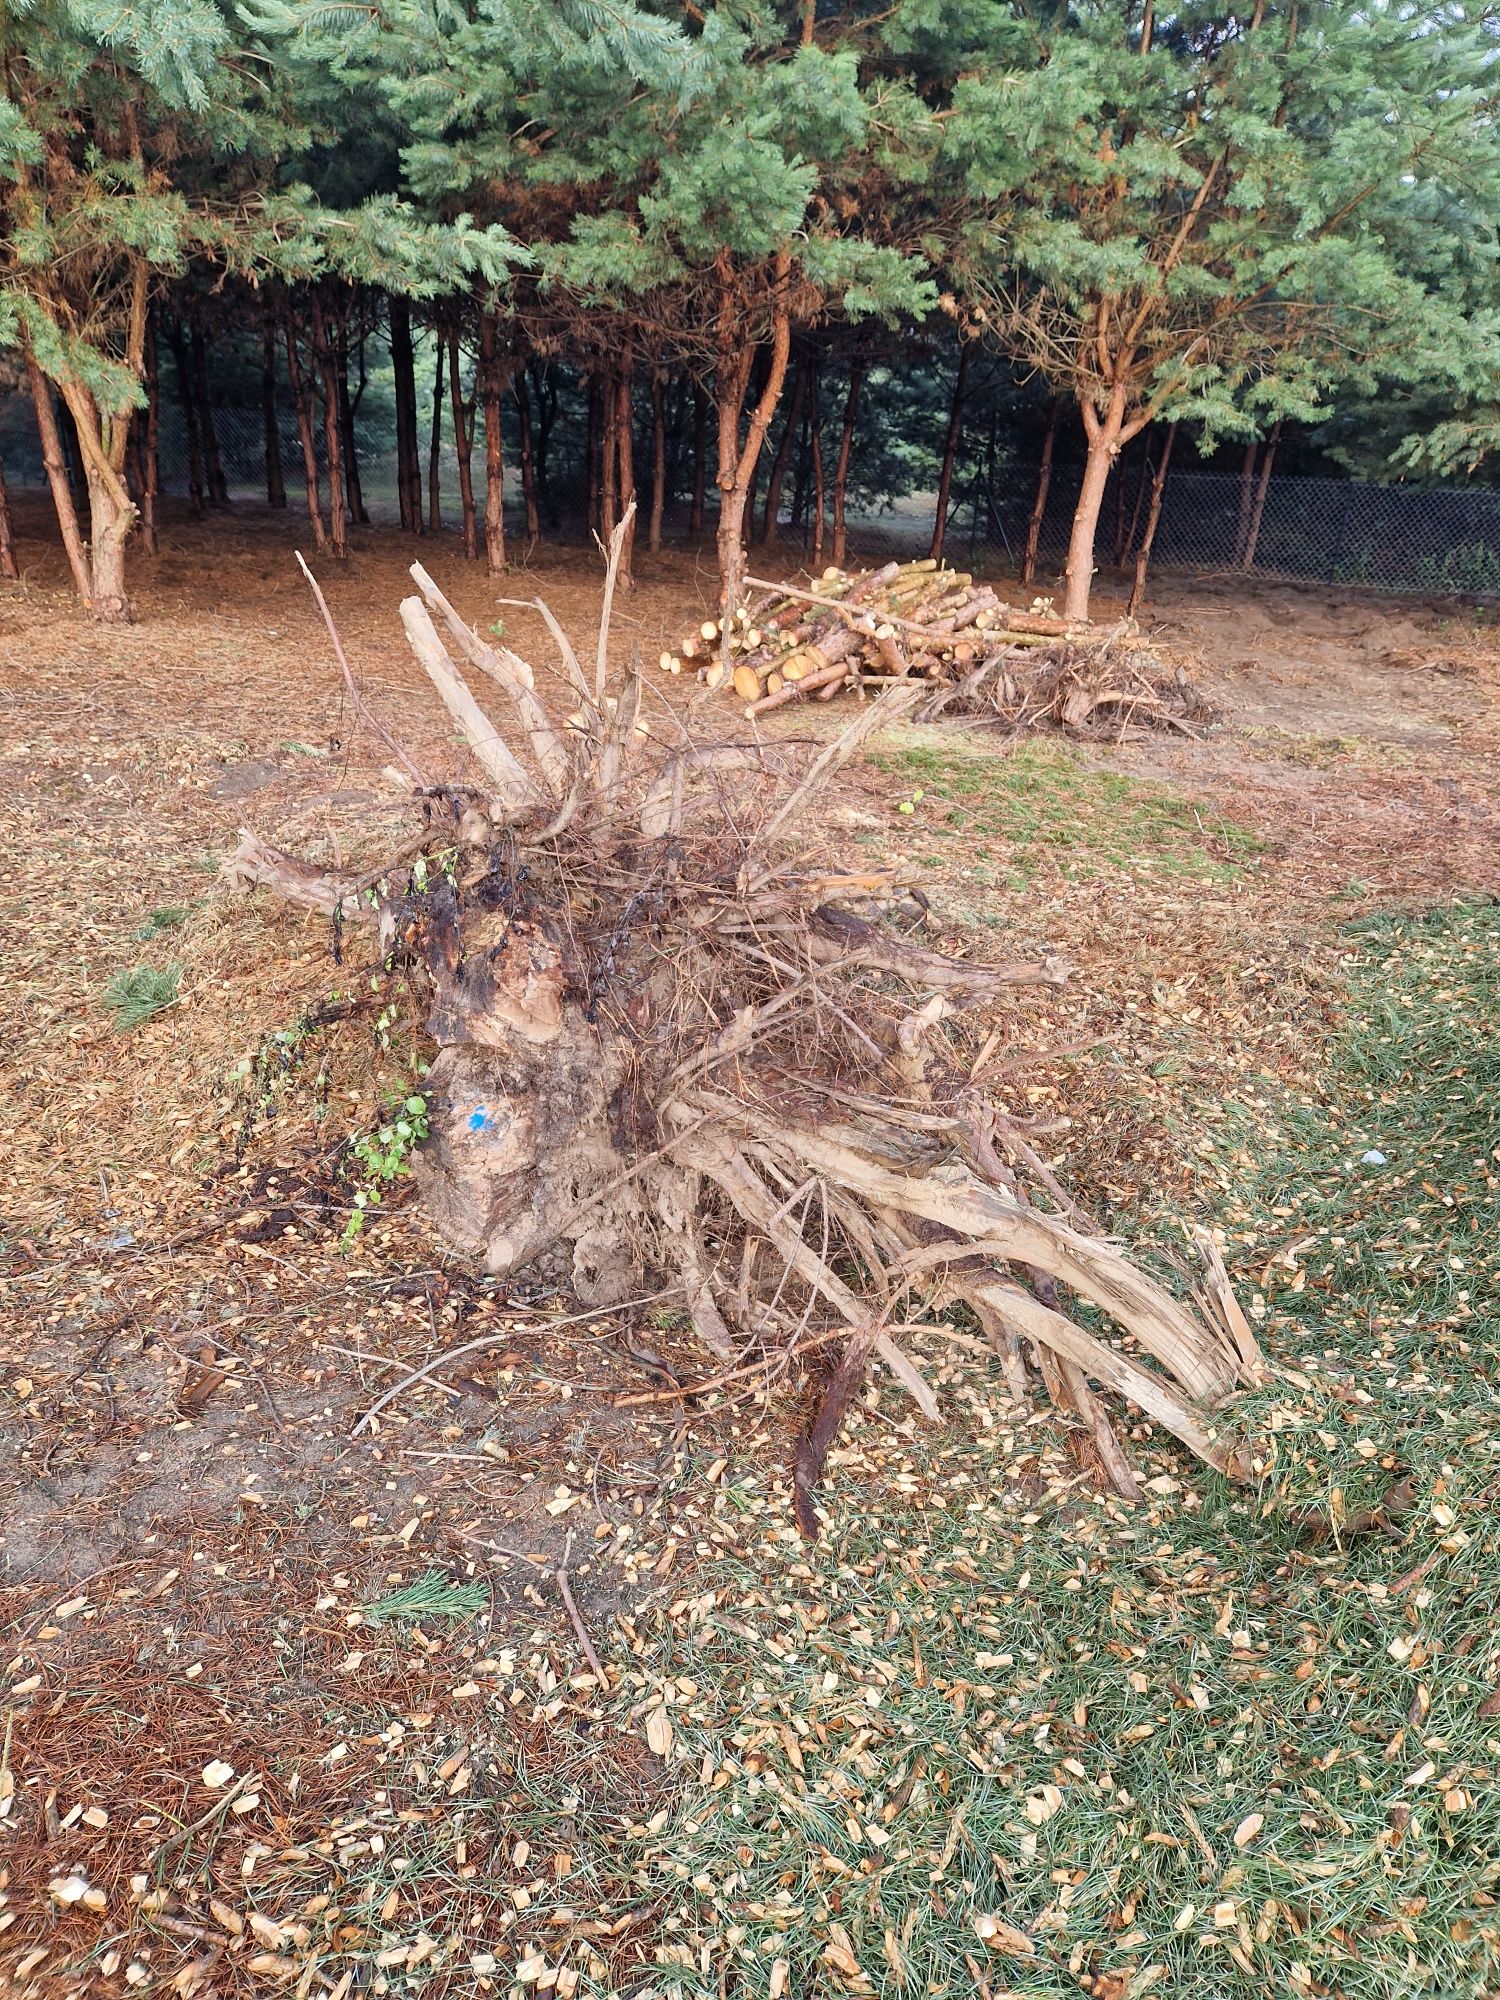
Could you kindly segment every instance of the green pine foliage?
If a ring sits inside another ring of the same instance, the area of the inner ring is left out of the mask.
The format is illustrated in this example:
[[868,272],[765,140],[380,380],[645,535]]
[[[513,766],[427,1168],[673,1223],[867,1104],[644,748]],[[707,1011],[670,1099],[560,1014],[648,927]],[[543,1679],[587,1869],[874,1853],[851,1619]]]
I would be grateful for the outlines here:
[[[1009,367],[1077,407],[1102,472],[1149,421],[1180,421],[1204,448],[1365,408],[1381,463],[1441,472],[1481,461],[1500,434],[1492,273],[1500,211],[1492,24],[1474,0],[1267,0],[1160,11],[1151,0],[445,0],[153,0],[13,0],[0,14],[0,344],[28,351],[67,402],[106,501],[124,511],[124,425],[143,400],[143,301],[186,287],[333,286],[327,297],[390,294],[473,342],[479,312],[511,358],[542,354],[583,370],[687,374],[713,394],[738,448],[758,398],[785,396],[763,361],[785,330],[823,355],[831,385],[856,346],[872,369],[850,476],[855,495],[933,478],[956,323],[994,378]],[[1070,574],[1086,593],[1091,541],[1083,521]],[[1369,470],[1372,452],[1348,441],[1341,455]]]

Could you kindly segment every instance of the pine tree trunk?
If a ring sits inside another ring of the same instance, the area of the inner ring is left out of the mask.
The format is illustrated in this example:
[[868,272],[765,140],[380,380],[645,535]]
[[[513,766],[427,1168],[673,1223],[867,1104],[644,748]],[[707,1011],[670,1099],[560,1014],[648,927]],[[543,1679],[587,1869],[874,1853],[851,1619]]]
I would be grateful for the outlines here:
[[44,466],[53,498],[61,535],[79,599],[87,609],[92,606],[92,583],[88,558],[64,461],[51,384],[29,352],[26,361],[41,442]]
[[223,507],[229,504],[229,494],[218,442],[212,406],[212,396],[206,354],[206,343],[201,327],[195,323],[191,329],[191,363],[201,431],[208,503],[214,507]]
[[541,527],[530,399],[526,384],[526,371],[524,366],[514,372],[512,386],[518,412],[518,454],[528,542],[534,543],[539,539]]
[[1055,395],[1050,402],[1038,472],[1038,479],[1030,516],[1019,579],[1023,585],[1030,586],[1034,580],[1040,537],[1049,494],[1055,444],[1062,399]]
[[846,556],[846,499],[848,474],[864,368],[863,360],[856,359],[851,364],[838,457],[836,462],[833,497],[833,530],[832,563],[842,569]]
[[1150,504],[1145,529],[1137,549],[1133,587],[1127,605],[1127,616],[1134,617],[1143,599],[1150,557],[1161,513],[1164,484],[1178,427],[1175,421],[1169,425],[1152,479]]
[[347,559],[347,503],[344,476],[338,389],[333,351],[329,338],[327,317],[322,300],[315,289],[309,296],[315,360],[323,390],[325,448],[330,492],[330,550],[336,560]]
[[459,336],[456,325],[448,334],[448,364],[450,409],[452,418],[462,514],[462,539],[465,556],[471,560],[478,560],[478,521],[472,477],[472,432],[470,422],[472,406],[464,404]]
[[294,312],[288,307],[284,327],[289,383],[293,398],[303,462],[307,511],[313,532],[315,550],[320,553],[328,547],[321,507],[315,437],[313,397],[298,355]]
[[362,341],[360,348],[360,382],[354,398],[350,396],[348,378],[349,355],[346,323],[341,316],[336,323],[336,368],[343,463],[350,518],[356,524],[368,524],[369,516],[363,500],[362,485],[356,443],[356,415],[365,387]]
[[[618,497],[619,519],[623,521],[636,498],[634,462],[632,361],[627,347],[616,385],[617,412],[615,429],[618,461]],[[633,515],[625,532],[617,582],[628,589],[634,586],[632,563],[636,524]]]
[[647,546],[653,554],[661,550],[666,484],[666,432],[662,372],[653,366],[651,374],[652,442],[652,494]]
[[535,454],[536,495],[542,518],[550,529],[558,526],[558,516],[550,484],[550,446],[558,408],[559,394],[555,377],[550,367],[545,369],[533,367],[532,382],[536,397]]
[[704,532],[706,504],[708,400],[702,388],[696,381],[693,388],[693,474],[690,503],[689,534],[700,538]]
[[1241,569],[1251,571],[1254,566],[1271,473],[1282,431],[1282,423],[1279,419],[1274,425],[1261,460],[1256,493],[1241,560]]
[[600,384],[602,469],[600,510],[602,539],[608,544],[619,518],[619,445],[618,441],[619,403],[616,381],[612,371],[603,377]]
[[286,508],[287,501],[281,460],[276,380],[276,353],[274,325],[268,316],[262,330],[261,394],[267,505],[273,508]]
[[110,479],[86,456],[91,528],[90,557],[92,615],[102,623],[131,623],[132,613],[126,585],[125,556],[127,543],[136,519],[136,511],[118,478]]
[[801,418],[806,389],[807,363],[804,359],[796,368],[783,430],[770,471],[761,522],[760,543],[766,547],[774,546],[778,538],[780,509],[786,474]]
[[591,534],[600,535],[604,532],[605,430],[602,392],[598,376],[591,373],[588,379],[586,444],[585,448],[588,526]]
[[194,512],[200,514],[204,511],[205,497],[198,413],[186,341],[181,323],[173,320],[168,336],[172,352],[186,439],[188,458],[189,497]]
[[933,536],[929,551],[930,558],[941,561],[943,555],[953,479],[958,448],[962,434],[963,412],[971,350],[970,345],[961,339],[959,359],[945,441],[936,506]]
[[444,388],[445,346],[441,329],[433,326],[435,365],[428,458],[428,532],[435,534],[441,530],[441,477],[440,458],[442,435],[442,408]]
[[495,315],[481,304],[479,308],[479,392],[482,398],[486,477],[484,516],[485,557],[488,575],[502,575],[506,569],[504,518],[502,406],[506,369],[500,358]]
[[64,461],[75,506],[81,518],[86,517],[88,505],[88,488],[83,459],[74,418],[60,389],[56,398],[56,409]]
[[156,506],[160,483],[159,442],[160,414],[160,393],[158,356],[154,319],[148,311],[143,338],[144,383],[147,396],[142,453],[141,525],[143,549],[153,557],[158,553]]
[[821,436],[820,389],[819,370],[815,364],[810,387],[810,446],[813,492],[813,523],[810,553],[810,567],[817,573],[822,561],[826,505],[825,478]]
[[1245,448],[1239,480],[1239,488],[1235,548],[1235,562],[1243,567],[1245,551],[1249,540],[1250,522],[1255,496],[1255,476],[1259,447],[1259,440],[1251,440]]
[[1082,405],[1088,444],[1084,476],[1071,530],[1066,570],[1064,616],[1071,620],[1087,620],[1093,577],[1098,523],[1108,479],[1123,443],[1127,440],[1124,421],[1125,391],[1116,385],[1104,413],[1096,412],[1088,401]]
[[396,420],[397,481],[401,526],[409,532],[420,534],[423,530],[414,357],[409,308],[405,300],[392,295],[388,299],[389,344],[393,371]]
[[1148,426],[1142,437],[1136,489],[1125,546],[1127,551],[1137,547],[1143,505],[1150,482],[1151,466],[1151,430]]
[[10,580],[18,580],[20,573],[15,551],[10,510],[4,472],[3,462],[0,462],[0,577]]
[[761,452],[784,385],[790,352],[790,317],[784,302],[790,265],[790,252],[778,252],[774,261],[772,337],[760,392],[751,405],[743,446],[739,436],[741,415],[756,358],[745,352],[739,336],[737,278],[731,253],[725,249],[718,258],[720,293],[717,333],[718,477],[720,511],[717,535],[721,621],[726,631],[740,604],[745,563],[747,509]]

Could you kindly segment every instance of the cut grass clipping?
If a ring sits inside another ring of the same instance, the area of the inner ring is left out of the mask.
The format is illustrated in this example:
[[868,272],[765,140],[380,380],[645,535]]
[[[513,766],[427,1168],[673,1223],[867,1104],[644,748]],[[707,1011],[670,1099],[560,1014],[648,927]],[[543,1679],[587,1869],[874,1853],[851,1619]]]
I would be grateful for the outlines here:
[[122,1031],[132,1030],[178,1003],[182,967],[175,959],[164,970],[145,967],[123,968],[112,975],[105,989],[105,1004],[115,1018],[115,1025]]
[[[1224,1140],[1219,1217],[1239,1279],[1261,1285],[1270,1352],[1291,1361],[1267,1419],[1277,1455],[1263,1494],[1247,1496],[1164,1450],[1142,1509],[1091,1493],[1047,1434],[971,1389],[975,1437],[929,1445],[853,1415],[825,1548],[803,1560],[785,1486],[753,1476],[717,1489],[703,1530],[738,1547],[634,1619],[613,1713],[666,1758],[680,1792],[647,1823],[572,1825],[570,1845],[589,1848],[595,1891],[635,1910],[637,1947],[569,1943],[564,1904],[582,1917],[574,1878],[534,1906],[524,1951],[585,1971],[581,1992],[653,1991],[663,1996],[1004,1993],[1259,2000],[1268,1992],[1365,2000],[1493,1993],[1500,1964],[1500,1646],[1491,1614],[1500,1586],[1500,1329],[1495,1305],[1500,1177],[1500,910],[1471,908],[1361,928],[1346,1025],[1317,1099],[1280,1105]],[[1406,1506],[1356,1535],[1359,1481],[1376,1493],[1404,1481]]]

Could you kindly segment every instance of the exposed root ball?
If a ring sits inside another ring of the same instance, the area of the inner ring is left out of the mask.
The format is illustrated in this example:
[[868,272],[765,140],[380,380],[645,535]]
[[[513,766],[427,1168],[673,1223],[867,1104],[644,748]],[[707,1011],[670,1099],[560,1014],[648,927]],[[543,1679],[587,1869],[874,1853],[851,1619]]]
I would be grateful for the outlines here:
[[[429,1080],[431,1138],[418,1163],[421,1200],[442,1237],[494,1273],[547,1261],[592,1305],[668,1289],[729,1374],[760,1357],[759,1378],[847,1327],[825,1404],[796,1457],[797,1516],[812,1531],[814,1488],[841,1414],[873,1358],[890,1368],[928,1416],[936,1401],[892,1332],[922,1310],[961,1301],[986,1332],[1018,1397],[1040,1385],[1092,1432],[1100,1462],[1121,1492],[1138,1492],[1100,1392],[1122,1396],[1225,1472],[1244,1470],[1220,1411],[1262,1364],[1214,1257],[1195,1311],[1098,1237],[1013,1122],[973,1084],[954,1029],[965,1010],[998,1006],[1013,987],[1063,978],[1059,964],[975,965],[927,949],[896,922],[904,884],[895,870],[851,872],[810,846],[808,806],[818,787],[886,717],[909,712],[926,684],[894,685],[793,783],[750,754],[696,742],[678,726],[641,734],[637,680],[606,697],[602,633],[591,676],[550,618],[578,708],[570,728],[552,722],[523,660],[478,638],[418,566],[420,595],[401,607],[414,648],[475,749],[484,783],[423,793],[429,864],[356,881],[324,877],[246,835],[228,872],[316,909],[377,920],[385,963],[423,992],[439,1053]],[[1105,1309],[1127,1340],[1104,1342],[1067,1315],[1070,1289]],[[481,710],[463,668],[497,682],[515,718],[507,735]]]

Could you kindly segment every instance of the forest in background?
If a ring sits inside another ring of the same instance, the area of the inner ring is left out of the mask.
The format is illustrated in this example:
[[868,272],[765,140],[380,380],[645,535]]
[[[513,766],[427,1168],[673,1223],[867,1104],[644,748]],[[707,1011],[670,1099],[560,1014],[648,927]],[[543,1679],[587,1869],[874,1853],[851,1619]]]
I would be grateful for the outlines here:
[[[1066,611],[1083,617],[1097,562],[1148,553],[1167,466],[1198,454],[1240,475],[1238,549],[1253,548],[1272,464],[1415,480],[1483,467],[1495,419],[1493,258],[1500,199],[1493,121],[1494,31],[1480,8],[1294,1],[1245,9],[1014,5],[994,0],[728,0],[549,0],[225,7],[189,0],[123,10],[96,0],[21,0],[1,21],[0,364],[29,403],[79,595],[101,619],[129,617],[128,547],[153,544],[164,423],[180,441],[192,503],[208,511],[229,500],[228,440],[257,425],[268,502],[306,505],[313,545],[341,557],[366,507],[361,465],[386,456],[403,526],[417,534],[456,514],[468,554],[504,570],[507,477],[529,538],[567,517],[607,535],[636,499],[639,532],[655,546],[669,518],[715,537],[725,606],[739,596],[747,543],[793,527],[813,563],[844,560],[849,510],[929,493],[937,554],[955,495],[1026,483],[1031,521],[1017,556],[1030,577],[1053,464],[1067,469]],[[16,566],[0,499],[0,568]]]

